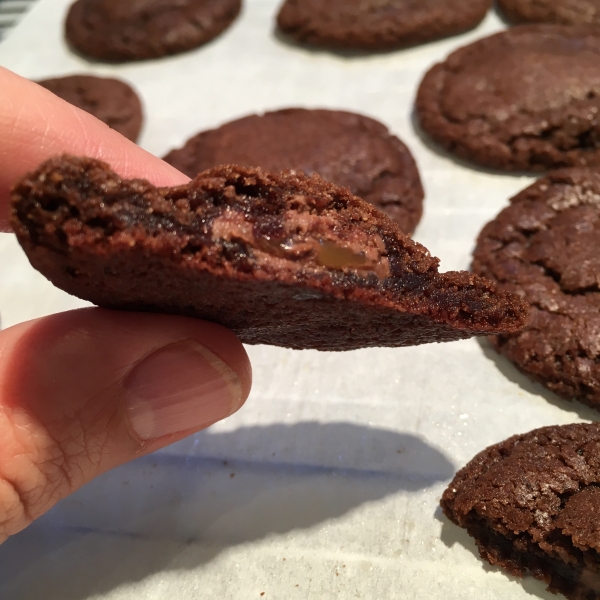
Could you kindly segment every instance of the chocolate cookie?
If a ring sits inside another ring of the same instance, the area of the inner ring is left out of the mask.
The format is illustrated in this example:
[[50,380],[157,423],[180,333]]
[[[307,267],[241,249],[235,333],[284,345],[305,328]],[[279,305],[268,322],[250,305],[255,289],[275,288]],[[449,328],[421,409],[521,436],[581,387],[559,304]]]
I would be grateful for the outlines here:
[[342,111],[293,109],[286,109],[259,115],[253,115],[229,123],[217,129],[203,132],[191,138],[183,148],[171,152],[163,159],[191,177],[206,169],[223,164],[236,164],[244,166],[258,166],[273,173],[289,169],[302,171],[309,175],[316,173],[334,184],[349,188],[352,193],[364,199],[385,212],[407,233],[413,232],[422,215],[423,191],[415,162],[407,147],[381,123],[361,115]]
[[83,54],[101,60],[117,62],[155,58],[186,51],[199,46],[215,38],[231,24],[241,10],[241,0],[77,0],[70,8],[66,21],[66,36],[71,45]]
[[48,161],[14,187],[12,225],[32,264],[61,289],[104,307],[188,315],[219,322],[235,331],[243,342],[325,350],[341,350],[377,346],[401,346],[460,339],[488,333],[509,332],[519,329],[526,321],[527,305],[513,294],[498,292],[494,284],[467,272],[438,273],[438,260],[400,231],[396,225],[368,203],[321,179],[291,172],[272,176],[258,169],[227,166],[205,171],[184,187],[157,188],[143,180],[122,180],[104,163],[87,158],[60,157]]
[[422,0],[418,2],[411,0],[286,0],[277,16],[277,23],[281,31],[302,43],[329,48],[381,51],[404,47],[458,34],[473,28],[482,20],[492,4],[492,0],[464,0],[460,2],[449,2],[445,0]]
[[559,167],[600,165],[600,27],[586,26],[533,25],[517,27],[480,40],[455,52],[443,63],[435,65],[426,75],[418,91],[416,109],[421,128],[446,149],[460,157],[484,166],[507,170],[537,171]]
[[473,271],[498,283],[502,288],[522,295],[532,306],[527,327],[518,334],[499,337],[493,341],[495,347],[525,373],[565,399],[577,399],[594,408],[600,408],[600,170],[571,169],[551,173],[513,198],[510,205],[481,231],[474,254]]
[[71,104],[91,114],[129,139],[135,142],[138,138],[143,120],[141,103],[135,91],[127,84],[121,80],[84,75],[73,75],[64,77],[42,80],[37,83]]
[[467,530],[477,543],[482,558],[516,576],[532,575],[548,584],[548,591],[564,594],[569,600],[594,600],[600,597],[600,544],[599,525],[600,503],[600,424],[576,424],[541,428],[526,434],[515,436],[480,453],[458,473],[443,495],[441,502],[444,513],[451,521]]
[[570,25],[587,24],[600,24],[600,0],[498,0],[498,5],[506,17],[513,23],[537,23],[544,22]]

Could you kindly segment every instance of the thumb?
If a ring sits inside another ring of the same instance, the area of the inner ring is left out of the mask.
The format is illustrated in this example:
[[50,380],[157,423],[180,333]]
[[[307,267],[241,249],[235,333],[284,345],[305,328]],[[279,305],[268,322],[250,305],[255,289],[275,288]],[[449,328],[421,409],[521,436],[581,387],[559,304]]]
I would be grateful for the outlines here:
[[226,417],[240,408],[249,393],[251,373],[246,351],[234,334],[219,325],[183,317],[117,312],[94,308],[64,313],[21,324],[0,332],[0,531],[0,542],[22,529],[53,506],[58,501],[104,471],[171,443]]

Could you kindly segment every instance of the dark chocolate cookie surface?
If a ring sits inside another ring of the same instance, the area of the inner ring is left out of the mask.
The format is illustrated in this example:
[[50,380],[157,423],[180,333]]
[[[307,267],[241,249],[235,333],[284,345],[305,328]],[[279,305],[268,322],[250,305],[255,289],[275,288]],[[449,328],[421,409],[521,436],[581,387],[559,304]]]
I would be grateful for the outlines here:
[[473,271],[498,283],[502,288],[522,295],[532,306],[528,324],[522,332],[509,336],[500,336],[493,342],[496,348],[527,374],[567,400],[576,399],[600,410],[600,171],[588,169],[568,169],[550,173],[513,198],[510,205],[482,230],[474,252]]
[[461,33],[474,27],[482,20],[492,4],[491,0],[466,0],[454,3],[443,0],[285,0],[276,19],[281,31],[302,43],[329,48],[380,51],[409,46]]
[[407,147],[382,124],[362,115],[341,111],[294,109],[287,109],[259,115],[253,115],[226,124],[217,129],[203,132],[191,138],[183,148],[171,152],[163,159],[191,177],[209,168],[225,164],[235,164],[251,167],[260,167],[269,172],[277,172],[288,169],[298,170],[310,175],[316,173],[334,184],[349,188],[352,193],[364,199],[385,212],[407,233],[413,232],[422,215],[423,191],[415,161]]
[[528,306],[516,296],[496,289],[494,284],[467,272],[438,273],[438,260],[400,231],[397,225],[363,200],[321,179],[291,172],[274,175],[255,169],[227,166],[205,171],[184,187],[157,188],[143,180],[122,180],[104,163],[86,158],[60,157],[44,163],[38,171],[24,178],[13,190],[13,227],[32,264],[55,284],[70,293],[109,308],[152,311],[193,316],[218,322],[235,331],[243,342],[270,344],[302,349],[341,350],[377,346],[403,346],[518,330],[526,321]]
[[83,54],[97,59],[116,62],[156,58],[189,50],[212,40],[231,24],[241,10],[241,0],[77,0],[69,9],[66,21],[66,37],[73,47]]
[[600,26],[523,25],[498,33],[455,51],[442,63],[435,65],[425,76],[417,93],[416,112],[422,129],[444,148],[460,157],[484,166],[505,170],[539,171],[562,167],[600,165]]
[[569,25],[588,24],[600,24],[600,0],[498,0],[498,5],[505,16],[513,23],[556,23]]
[[141,101],[135,91],[126,83],[117,79],[83,75],[73,75],[64,77],[41,80],[36,82],[62,99],[94,116],[129,139],[135,142],[138,138],[142,125],[143,117]]
[[481,452],[459,472],[443,494],[441,504],[444,512],[451,521],[467,530],[476,541],[482,558],[516,576],[529,574],[547,583],[549,591],[563,594],[570,600],[594,600],[600,597],[600,531],[599,526],[600,504],[600,424],[576,424],[572,425],[547,427],[513,437]]

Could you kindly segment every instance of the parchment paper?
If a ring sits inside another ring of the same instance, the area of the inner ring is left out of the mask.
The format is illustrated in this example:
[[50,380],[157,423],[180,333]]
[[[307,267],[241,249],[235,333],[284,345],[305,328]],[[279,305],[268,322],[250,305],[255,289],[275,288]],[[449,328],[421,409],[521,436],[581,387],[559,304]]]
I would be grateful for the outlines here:
[[[470,538],[441,515],[437,501],[455,471],[480,450],[511,435],[545,425],[592,419],[594,414],[579,404],[567,404],[527,380],[483,341],[471,341],[393,350],[377,349],[335,354],[249,346],[254,369],[254,390],[245,407],[232,418],[167,449],[119,468],[85,487],[0,548],[0,596],[3,600],[276,599],[498,599],[553,598],[533,578],[521,582],[481,563]],[[348,56],[299,48],[278,39],[273,30],[277,0],[246,0],[242,16],[224,35],[201,49],[166,59],[121,65],[91,63],[69,51],[63,40],[62,25],[69,0],[41,0],[0,46],[0,64],[26,77],[37,78],[80,72],[119,76],[134,85],[143,99],[147,119],[140,145],[160,156],[196,132],[252,112],[291,106],[343,108],[382,120],[411,147],[419,165],[427,193],[425,215],[414,236],[442,260],[442,269],[468,268],[477,231],[532,179],[496,174],[466,167],[428,147],[415,132],[410,114],[417,85],[426,69],[455,48],[504,27],[493,12],[471,33],[413,49],[372,56]],[[0,310],[3,326],[85,304],[56,289],[31,268],[12,236],[0,233]]]

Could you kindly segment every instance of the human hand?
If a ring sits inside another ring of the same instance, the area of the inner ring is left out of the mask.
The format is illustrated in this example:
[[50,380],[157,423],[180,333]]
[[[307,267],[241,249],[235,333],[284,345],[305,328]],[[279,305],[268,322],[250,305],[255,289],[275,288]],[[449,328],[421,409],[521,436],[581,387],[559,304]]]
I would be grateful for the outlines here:
[[[234,334],[219,325],[183,317],[120,312],[93,308],[63,313],[23,323],[0,332],[0,543],[27,526],[61,499],[106,470],[167,445],[223,419],[238,410],[247,398],[251,383],[251,369],[244,348]],[[9,191],[16,181],[51,156],[63,153],[90,156],[107,161],[115,171],[126,178],[142,177],[157,185],[175,185],[187,182],[189,178],[143,150],[91,116],[66,103],[39,86],[0,67],[0,231],[8,231]]]

